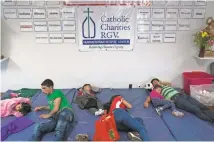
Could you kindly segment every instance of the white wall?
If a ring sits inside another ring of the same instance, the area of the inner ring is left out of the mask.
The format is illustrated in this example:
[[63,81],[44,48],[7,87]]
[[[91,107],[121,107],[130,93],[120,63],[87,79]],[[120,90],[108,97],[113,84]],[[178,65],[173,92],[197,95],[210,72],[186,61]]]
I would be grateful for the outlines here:
[[[181,73],[185,71],[199,70],[206,71],[208,66],[206,65],[199,66],[193,57],[193,56],[198,54],[198,50],[192,43],[192,34],[196,32],[201,27],[205,26],[205,20],[192,20],[191,32],[177,32],[177,40],[176,44],[135,44],[134,51],[128,52],[109,51],[107,52],[78,52],[78,44],[63,44],[57,45],[45,44],[43,45],[35,43],[34,33],[21,33],[19,29],[19,20],[2,20],[2,51],[4,55],[10,57],[8,67],[4,70],[2,70],[2,80],[1,87],[2,91],[9,89],[17,89],[25,87],[39,88],[42,81],[47,78],[51,78],[55,83],[56,88],[67,88],[78,87],[86,83],[90,83],[102,87],[127,87],[130,83],[138,85],[148,81],[152,77],[158,77],[163,80],[172,81],[173,85],[182,87],[182,80]],[[214,1],[207,3],[207,10],[206,17],[214,16],[213,6],[214,8]]]

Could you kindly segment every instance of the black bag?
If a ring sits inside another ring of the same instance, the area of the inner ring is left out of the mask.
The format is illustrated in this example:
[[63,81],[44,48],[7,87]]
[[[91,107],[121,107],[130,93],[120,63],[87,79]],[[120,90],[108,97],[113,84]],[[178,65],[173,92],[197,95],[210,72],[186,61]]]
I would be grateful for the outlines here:
[[93,98],[87,98],[87,102],[85,106],[84,105],[84,109],[94,108],[98,108],[97,105],[97,100]]

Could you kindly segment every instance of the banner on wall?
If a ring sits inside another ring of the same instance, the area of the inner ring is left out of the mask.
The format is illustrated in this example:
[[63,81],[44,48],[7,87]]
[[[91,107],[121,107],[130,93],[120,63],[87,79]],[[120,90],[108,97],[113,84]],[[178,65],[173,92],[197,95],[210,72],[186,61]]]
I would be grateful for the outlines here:
[[134,44],[133,46],[134,40],[134,8],[130,6],[122,7],[111,6],[109,7],[104,6],[90,7],[83,6],[78,8],[78,12],[79,18],[78,20],[79,24],[79,50],[82,51],[105,50],[133,50]]

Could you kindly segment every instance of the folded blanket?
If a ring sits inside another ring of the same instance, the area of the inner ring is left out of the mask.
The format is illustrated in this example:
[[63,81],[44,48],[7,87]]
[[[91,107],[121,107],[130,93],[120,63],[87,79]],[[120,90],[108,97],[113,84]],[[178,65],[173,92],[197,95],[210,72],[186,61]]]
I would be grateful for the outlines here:
[[15,93],[18,94],[18,97],[30,98],[34,96],[39,90],[40,92],[40,89],[33,89],[23,88],[19,90],[10,90],[5,93],[1,98],[2,100],[11,98],[11,93]]
[[12,134],[17,133],[27,128],[31,125],[35,123],[35,122],[25,117],[20,117],[18,118],[6,125],[2,127],[1,128],[1,141],[4,141],[8,136]]

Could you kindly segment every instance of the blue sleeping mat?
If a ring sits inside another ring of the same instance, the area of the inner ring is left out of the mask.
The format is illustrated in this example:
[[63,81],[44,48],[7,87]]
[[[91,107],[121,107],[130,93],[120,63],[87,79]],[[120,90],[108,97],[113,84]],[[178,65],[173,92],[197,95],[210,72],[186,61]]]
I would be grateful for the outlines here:
[[[181,110],[180,111],[184,112],[185,116],[181,118],[176,117],[172,115],[170,110],[167,110],[163,112],[161,117],[163,120],[163,121],[168,128],[172,134],[176,141],[213,141],[214,139],[214,124],[212,123],[207,122],[200,119],[194,115],[188,112]],[[180,91],[179,89],[178,91]]]
[[[133,107],[130,111],[131,114],[135,117],[140,117],[144,120],[145,124],[145,126],[152,141],[163,140],[161,141],[166,141],[168,140],[173,141],[174,139],[170,132],[161,119],[156,113],[150,106],[147,110],[143,107],[143,103],[146,99],[147,93],[145,89],[102,89],[102,91],[101,92],[97,94],[97,97],[104,103],[108,102],[113,95],[120,95],[122,96],[133,105]],[[92,115],[88,112],[85,110],[80,110],[76,104],[73,104],[73,110],[74,108],[78,118],[78,122],[68,139],[70,140],[74,140],[75,136],[80,133],[87,134],[88,134],[90,139],[92,139],[93,138],[95,122],[98,118],[98,117]],[[127,133],[121,132],[120,133],[120,140],[129,140],[127,136]]]
[[[41,111],[37,112],[32,112],[25,116],[28,118],[36,122],[34,125],[32,125],[26,129],[18,133],[10,135],[6,140],[7,141],[26,141],[30,140],[32,135],[32,131],[33,131],[36,124],[37,123],[48,121],[47,119],[43,119],[39,118],[40,114],[46,113],[46,111]],[[32,97],[32,107],[35,108],[37,106],[47,105],[47,100],[45,95],[40,91],[36,94],[36,95]],[[76,92],[76,89],[62,89],[62,91],[66,96],[71,103]],[[0,119],[2,120],[2,126],[3,126],[16,119],[14,116],[12,116],[10,117]],[[46,139],[48,139],[52,140],[53,135],[49,134],[44,137],[44,141]]]
[[[147,131],[149,136],[152,141],[159,141],[192,140],[199,140],[203,141],[208,140],[214,140],[214,126],[204,121],[199,119],[191,114],[185,112],[185,118],[176,118],[171,115],[170,110],[163,113],[162,117],[158,116],[155,111],[151,104],[146,110],[143,106],[143,103],[148,95],[148,92],[144,89],[102,89],[102,91],[96,95],[104,103],[108,102],[113,95],[121,95],[132,104],[133,108],[129,110],[130,114],[135,117],[141,117],[143,120]],[[72,126],[71,130],[68,136],[68,141],[74,141],[76,134],[88,134],[90,139],[92,140],[95,128],[94,127],[94,123],[99,117],[94,116],[85,110],[81,110],[74,102],[75,95],[77,94],[77,89],[61,89],[72,104],[75,115],[75,121]],[[36,123],[28,128],[16,134],[11,135],[5,140],[10,141],[25,141],[30,140],[34,128]],[[32,104],[33,108],[37,106],[47,105],[47,101],[45,96],[40,90],[32,99]],[[48,121],[49,120],[39,118],[40,114],[45,112],[32,112],[25,116],[33,120],[37,123]],[[6,124],[15,119],[15,117],[2,118],[2,126]],[[50,133],[44,136],[43,140],[47,141],[49,140],[53,140],[54,133]],[[120,132],[121,140],[128,140],[126,133]]]
[[181,111],[185,113],[185,116],[182,118],[174,118],[176,117],[172,116],[171,111],[168,110],[163,113],[162,118],[166,125],[172,133],[172,134],[178,142],[179,141],[213,141],[214,139],[214,124],[212,124],[208,122],[202,120],[190,113],[180,110]]

